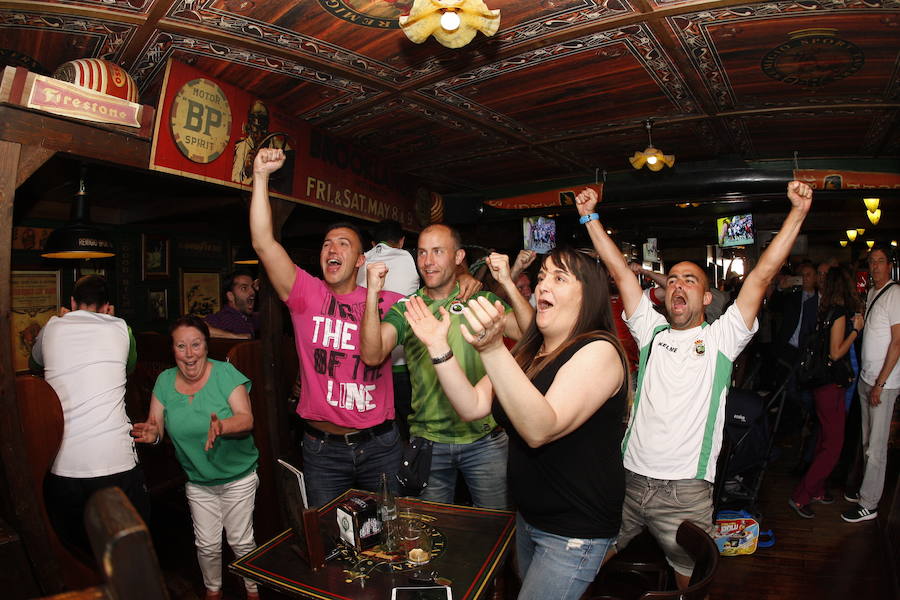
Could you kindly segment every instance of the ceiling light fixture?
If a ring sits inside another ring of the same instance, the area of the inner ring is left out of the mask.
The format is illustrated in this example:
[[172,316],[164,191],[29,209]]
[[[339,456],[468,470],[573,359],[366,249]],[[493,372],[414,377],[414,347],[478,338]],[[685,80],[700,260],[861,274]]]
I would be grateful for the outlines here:
[[64,226],[55,230],[48,236],[41,256],[46,258],[75,259],[108,258],[115,255],[114,246],[105,233],[94,227],[89,220],[89,210],[85,185],[86,166],[81,164],[78,190],[72,203],[71,221]]
[[873,225],[877,225],[879,223],[881,215],[881,209],[875,209],[874,211],[870,210],[866,213],[869,220]]
[[847,229],[846,232],[847,237],[850,242],[854,242],[856,240],[857,236],[857,230],[855,229]]
[[234,257],[233,263],[243,265],[255,265],[259,264],[259,259],[252,247],[248,245],[243,245],[238,247]]
[[863,201],[868,211],[872,212],[878,209],[880,201],[880,198],[864,198]]
[[839,243],[841,247],[846,247],[848,243],[848,241],[846,240],[840,240]]
[[871,249],[874,245],[875,242],[872,240],[866,240],[866,244],[869,249]]
[[856,230],[859,236],[860,236],[864,235],[865,231],[865,229],[863,228],[857,228]]
[[652,136],[652,120],[648,118],[645,122],[648,138],[648,147],[642,152],[636,152],[633,156],[628,159],[633,168],[640,169],[645,166],[652,171],[660,171],[664,166],[673,167],[675,160],[675,155],[666,155],[659,149],[653,147]]
[[486,36],[492,36],[498,31],[500,22],[500,10],[490,10],[482,0],[415,0],[409,14],[399,16],[399,25],[406,36],[415,43],[423,43],[429,36],[433,36],[440,44],[450,48],[459,48],[471,42],[479,30]]

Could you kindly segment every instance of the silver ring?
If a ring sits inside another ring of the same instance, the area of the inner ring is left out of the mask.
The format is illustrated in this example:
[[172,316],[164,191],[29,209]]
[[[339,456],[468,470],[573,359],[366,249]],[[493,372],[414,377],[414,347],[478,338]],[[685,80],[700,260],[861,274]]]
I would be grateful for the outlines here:
[[486,330],[482,330],[477,336],[478,341],[483,340],[486,336]]

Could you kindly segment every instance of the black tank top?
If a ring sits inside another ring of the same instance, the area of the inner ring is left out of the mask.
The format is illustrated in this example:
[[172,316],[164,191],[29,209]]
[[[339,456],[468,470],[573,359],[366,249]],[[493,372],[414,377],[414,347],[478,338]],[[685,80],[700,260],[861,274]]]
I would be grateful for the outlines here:
[[[618,534],[621,519],[625,480],[620,447],[623,435],[623,420],[627,396],[627,383],[623,383],[620,390],[578,428],[564,437],[537,448],[530,448],[514,429],[499,401],[493,404],[493,416],[507,431],[510,440],[508,466],[509,491],[514,504],[528,523],[546,532],[566,537],[589,538],[608,538]],[[580,349],[599,338],[588,338],[574,344],[539,372],[533,379],[534,386],[545,395],[560,368]],[[585,385],[590,385],[589,374],[586,374]]]

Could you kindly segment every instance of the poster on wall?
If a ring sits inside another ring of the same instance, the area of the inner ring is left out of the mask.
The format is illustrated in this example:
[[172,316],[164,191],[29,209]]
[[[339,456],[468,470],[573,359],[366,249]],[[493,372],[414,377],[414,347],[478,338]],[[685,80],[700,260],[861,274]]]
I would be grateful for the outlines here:
[[28,371],[28,359],[35,341],[41,329],[51,317],[57,314],[59,309],[60,281],[60,271],[13,271],[11,278],[11,340],[14,369],[18,373]]
[[204,316],[218,312],[221,308],[220,299],[220,273],[215,272],[181,270],[181,314],[186,315],[190,314],[198,316]]
[[151,169],[246,190],[252,185],[252,163],[259,148],[278,148],[286,153],[286,164],[271,176],[269,186],[271,195],[296,202],[373,221],[392,219],[399,221],[405,229],[418,230],[418,223],[414,217],[414,198],[400,194],[398,182],[385,161],[364,152],[345,142],[316,131],[307,123],[293,117],[273,104],[185,64],[170,59],[167,65],[156,117],[150,163]]

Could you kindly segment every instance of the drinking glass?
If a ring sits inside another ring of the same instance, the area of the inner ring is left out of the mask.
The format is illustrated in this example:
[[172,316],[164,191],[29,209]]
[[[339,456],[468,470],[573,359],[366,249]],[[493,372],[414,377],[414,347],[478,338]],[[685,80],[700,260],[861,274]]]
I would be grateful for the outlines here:
[[430,534],[427,528],[422,522],[415,519],[404,519],[401,528],[401,543],[404,554],[408,563],[415,566],[420,566],[426,564],[430,561],[432,548]]

